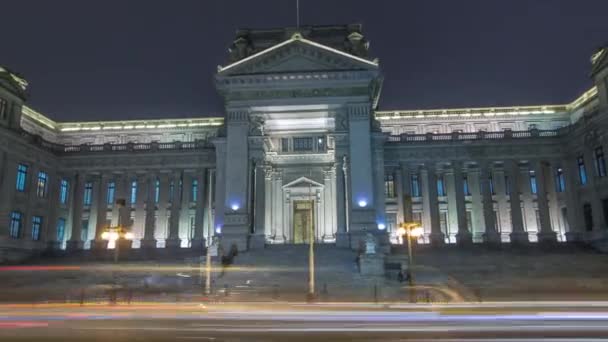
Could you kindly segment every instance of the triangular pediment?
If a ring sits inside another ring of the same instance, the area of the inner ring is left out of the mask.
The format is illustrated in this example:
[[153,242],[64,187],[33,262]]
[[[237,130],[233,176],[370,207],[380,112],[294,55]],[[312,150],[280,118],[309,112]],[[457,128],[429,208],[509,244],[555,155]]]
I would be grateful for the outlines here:
[[306,177],[301,177],[297,179],[284,185],[283,184],[283,188],[302,188],[306,187],[317,188],[321,187],[322,189],[323,185],[310,179]]
[[378,70],[378,65],[376,61],[372,61],[329,47],[314,42],[297,36],[258,53],[224,67],[219,67],[218,74],[226,76],[235,75],[298,72],[330,71],[351,70]]

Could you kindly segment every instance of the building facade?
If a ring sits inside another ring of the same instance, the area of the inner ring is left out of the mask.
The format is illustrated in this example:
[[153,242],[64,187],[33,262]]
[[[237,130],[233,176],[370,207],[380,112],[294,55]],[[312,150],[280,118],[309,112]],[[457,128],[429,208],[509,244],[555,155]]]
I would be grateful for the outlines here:
[[[6,253],[30,253],[48,249],[111,248],[101,235],[108,226],[125,225],[134,233],[133,248],[200,248],[213,236],[218,236],[223,246],[235,246],[240,250],[263,248],[265,244],[308,243],[312,229],[316,243],[335,243],[337,247],[358,248],[367,233],[375,234],[383,246],[401,241],[396,229],[402,221],[420,221],[425,231],[420,244],[588,241],[606,238],[608,211],[608,180],[604,153],[608,151],[608,48],[599,49],[592,57],[591,76],[595,85],[569,104],[512,107],[377,111],[383,78],[378,60],[368,57],[369,45],[358,24],[263,30],[240,30],[230,48],[228,63],[218,67],[214,83],[225,104],[224,116],[181,119],[90,122],[56,122],[27,106],[26,81],[11,71],[0,67],[0,249]],[[126,199],[126,207],[120,210],[115,203],[117,198]]]

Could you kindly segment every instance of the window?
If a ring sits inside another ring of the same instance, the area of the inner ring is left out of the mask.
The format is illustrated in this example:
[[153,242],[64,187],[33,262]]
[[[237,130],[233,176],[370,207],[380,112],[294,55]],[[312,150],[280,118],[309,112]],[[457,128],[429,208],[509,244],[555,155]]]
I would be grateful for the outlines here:
[[585,227],[586,231],[592,231],[593,229],[593,217],[591,205],[589,203],[585,203],[583,207],[583,212]]
[[65,179],[61,179],[60,184],[60,191],[59,198],[60,204],[67,204],[68,200],[69,188],[69,184],[68,180]]
[[189,219],[189,240],[191,240],[194,238],[195,232],[195,216],[190,216]]
[[7,116],[8,110],[8,101],[2,98],[0,98],[0,118],[3,120],[5,120]]
[[11,238],[15,238],[16,239],[20,237],[21,231],[22,221],[23,217],[22,213],[17,211],[13,211],[10,216],[9,235]]
[[448,219],[447,215],[448,215],[447,211],[441,211],[440,214],[439,219],[440,227],[441,231],[445,234],[446,238],[448,237],[447,225]]
[[135,204],[137,200],[137,182],[136,180],[132,180],[131,185],[130,198],[130,202],[131,204]]
[[468,228],[469,232],[473,232],[472,221],[473,221],[472,216],[472,211],[468,210],[466,212],[467,230]]
[[198,181],[197,179],[193,179],[192,181],[191,192],[191,197],[190,201],[193,202],[197,202],[198,186]]
[[313,141],[312,137],[298,137],[293,139],[293,150],[296,151],[312,151],[313,147]]
[[412,197],[420,197],[421,192],[420,189],[419,177],[418,174],[412,174],[410,177],[411,189]]
[[489,185],[491,194],[494,195],[495,195],[495,190],[494,186],[493,177],[492,175],[489,175],[488,180]]
[[510,181],[508,176],[506,174],[505,176],[505,193],[506,195],[510,195],[511,191]]
[[469,196],[471,195],[468,181],[468,177],[467,176],[463,176],[463,188],[464,194],[465,196]]
[[288,152],[289,150],[289,138],[281,138],[281,150],[284,152]]
[[24,192],[26,188],[28,166],[24,164],[19,164],[17,168],[16,186],[16,190],[22,192]]
[[40,235],[42,223],[42,217],[38,216],[33,216],[32,219],[32,231],[31,229],[32,235],[32,240],[36,241],[40,240]]
[[317,147],[318,151],[325,151],[326,145],[325,141],[325,137],[317,137]]
[[115,193],[116,184],[115,181],[109,181],[107,187],[107,195],[106,193],[107,204],[111,205],[114,203]]
[[85,185],[84,193],[84,197],[83,201],[85,206],[90,206],[92,202],[92,196],[93,186],[92,182],[86,182]]
[[172,180],[170,181],[169,190],[169,203],[172,203],[173,201],[174,194],[175,190],[175,184],[174,180]]
[[155,198],[154,196],[155,203],[159,203],[160,195],[160,181],[161,180],[157,179],[155,181]]
[[537,187],[537,183],[536,178],[535,171],[531,170],[529,172],[530,185],[531,193],[533,194],[537,194],[538,190]]
[[394,175],[392,174],[385,174],[384,184],[385,186],[385,196],[388,198],[393,198],[396,196],[395,192],[395,188]]
[[83,241],[87,241],[88,239],[89,220],[88,219],[84,219],[81,223],[81,234],[80,239]]
[[48,184],[48,175],[46,172],[40,171],[38,174],[37,188],[36,193],[39,198],[43,198],[47,196]]
[[437,190],[438,196],[446,196],[445,187],[443,176],[439,176],[437,179]]
[[57,237],[56,235],[57,241],[63,241],[65,236],[65,230],[66,220],[63,218],[59,218],[57,222],[56,230],[57,232]]
[[600,177],[604,177],[607,175],[605,159],[602,146],[596,148],[594,152],[595,156],[595,164],[596,174]]
[[555,169],[555,179],[556,191],[559,192],[564,192],[565,190],[565,177],[562,168],[559,167]]
[[579,178],[581,185],[586,185],[587,181],[587,176],[585,164],[583,156],[579,156],[577,159],[577,163],[578,167]]

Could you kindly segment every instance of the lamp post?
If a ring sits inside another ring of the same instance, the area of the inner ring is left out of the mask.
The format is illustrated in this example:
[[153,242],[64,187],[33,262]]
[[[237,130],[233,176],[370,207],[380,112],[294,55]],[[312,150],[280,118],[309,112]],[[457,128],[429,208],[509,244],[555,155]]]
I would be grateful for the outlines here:
[[424,231],[419,222],[405,222],[401,224],[401,225],[397,232],[403,238],[404,236],[407,241],[408,255],[408,265],[407,274],[408,284],[410,291],[410,301],[413,301],[413,292],[414,282],[412,269],[413,267],[413,256],[412,245],[414,243],[410,240],[413,238],[417,238],[422,235]]
[[125,205],[125,199],[117,199],[116,204],[119,208],[118,219],[118,225],[114,227],[106,227],[104,231],[101,236],[103,240],[107,240],[114,243],[114,260],[115,264],[118,261],[120,244],[121,240],[133,240],[134,237],[133,233],[129,232],[126,228],[122,223],[123,210]]

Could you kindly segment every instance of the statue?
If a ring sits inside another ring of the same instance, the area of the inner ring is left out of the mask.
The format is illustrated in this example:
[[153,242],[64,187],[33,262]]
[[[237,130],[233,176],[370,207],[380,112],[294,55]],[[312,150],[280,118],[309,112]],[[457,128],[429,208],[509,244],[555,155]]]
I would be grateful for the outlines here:
[[365,241],[365,254],[376,254],[376,240],[374,236],[370,233],[369,232],[366,236]]

